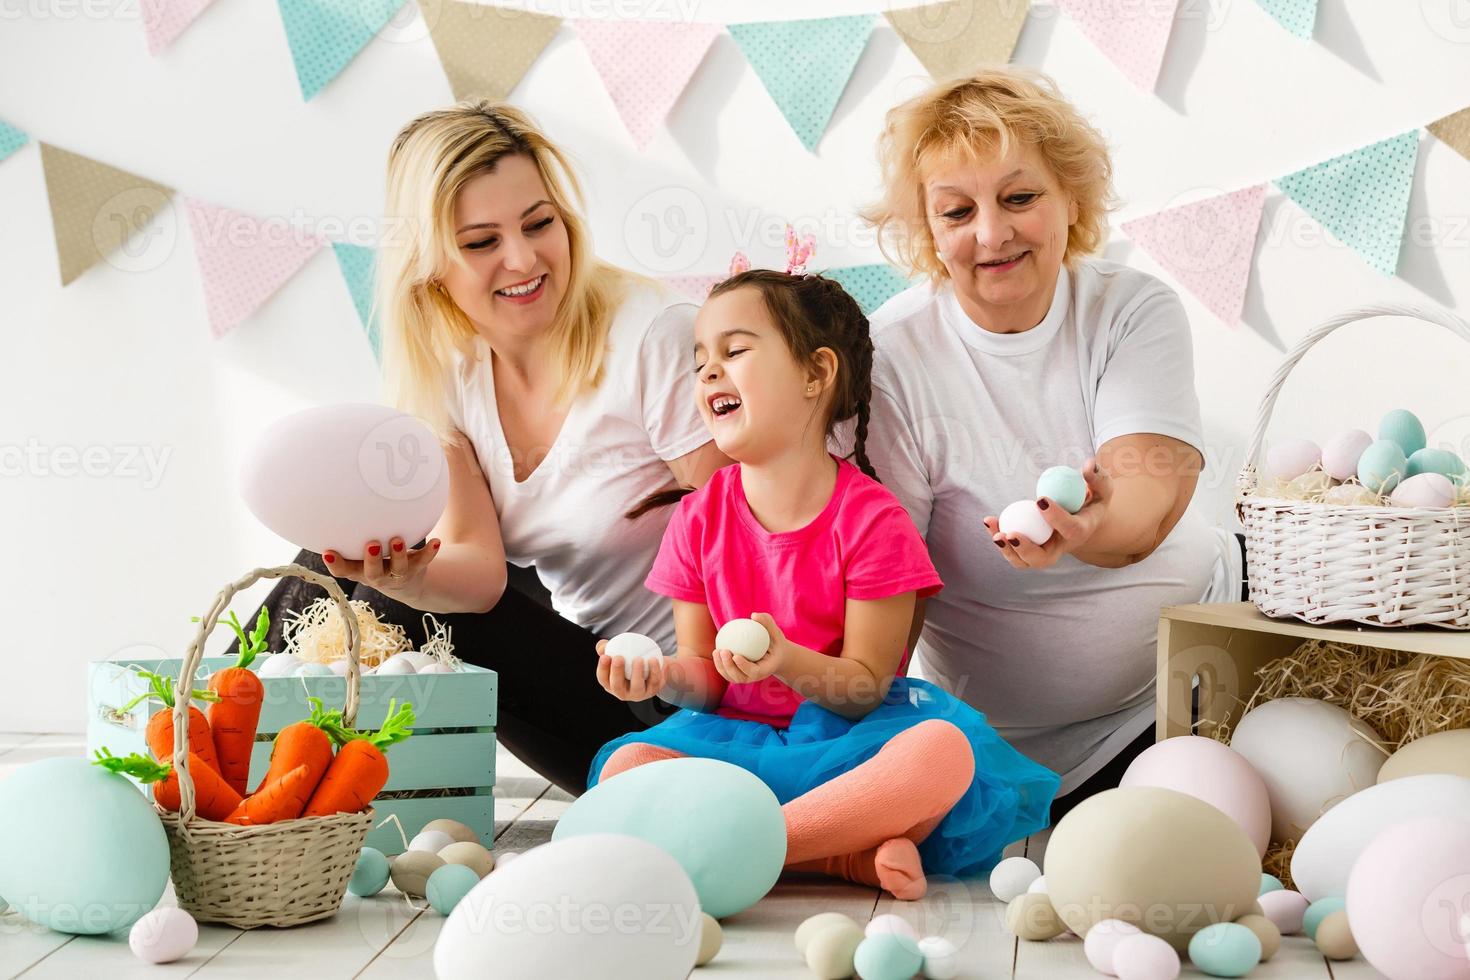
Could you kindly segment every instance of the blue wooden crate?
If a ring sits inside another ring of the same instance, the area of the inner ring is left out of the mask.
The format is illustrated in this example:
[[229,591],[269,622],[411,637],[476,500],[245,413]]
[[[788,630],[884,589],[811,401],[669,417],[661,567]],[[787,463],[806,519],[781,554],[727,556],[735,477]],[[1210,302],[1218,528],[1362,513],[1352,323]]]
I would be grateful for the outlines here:
[[[390,777],[382,795],[373,801],[378,820],[366,843],[390,855],[403,851],[403,840],[394,824],[382,825],[387,817],[395,814],[409,840],[431,820],[450,817],[471,826],[487,848],[493,844],[496,737],[497,673],[466,663],[457,674],[362,676],[355,728],[376,731],[386,718],[389,701],[412,702],[416,718],[413,737],[388,749]],[[167,708],[149,698],[124,714],[118,709],[149,688],[134,668],[177,679],[182,659],[159,660],[95,661],[89,665],[88,753],[104,746],[115,754],[148,753],[144,732],[152,715]],[[334,677],[262,678],[265,694],[250,771],[250,789],[254,789],[267,771],[276,733],[311,714],[307,697],[320,697],[327,709],[343,707],[347,680]],[[206,657],[194,687],[202,690],[212,672],[235,664],[234,658]]]

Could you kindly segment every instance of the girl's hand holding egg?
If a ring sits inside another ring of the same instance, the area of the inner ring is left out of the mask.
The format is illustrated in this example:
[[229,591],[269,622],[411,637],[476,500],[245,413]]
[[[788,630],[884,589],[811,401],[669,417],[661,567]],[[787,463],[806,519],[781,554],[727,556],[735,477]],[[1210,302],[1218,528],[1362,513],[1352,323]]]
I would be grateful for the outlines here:
[[623,701],[642,701],[657,695],[664,686],[667,679],[664,658],[657,646],[651,639],[640,634],[625,633],[608,640],[599,640],[596,646],[598,657],[596,670],[598,681],[605,690]]
[[410,549],[402,538],[394,536],[385,548],[376,541],[369,541],[364,546],[362,559],[358,561],[347,559],[331,548],[322,553],[329,574],[337,578],[343,578],[363,584],[412,606],[422,591],[425,571],[428,565],[438,553],[441,543],[437,538],[428,540],[422,548]]
[[[777,673],[785,664],[787,642],[783,632],[768,613],[753,613],[749,620],[733,620],[723,626],[717,635],[713,658],[720,675],[732,683],[753,683]],[[749,624],[753,624],[763,628],[768,640],[765,650],[761,650],[760,635]],[[726,648],[728,642],[734,649]]]
[[[1067,506],[1073,499],[1058,501],[1048,493],[1070,498],[1075,494],[1075,482],[1060,472],[1063,468],[1055,467],[1045,473],[1038,485],[1038,498],[1035,502],[1021,501],[1008,507],[1001,517],[987,517],[984,522],[1007,561],[1017,568],[1045,568],[1055,564],[1062,556],[1081,549],[1102,524],[1112,492],[1112,481],[1092,457],[1087,460],[1080,475],[1086,490],[1085,497],[1076,513],[1069,513]],[[1038,513],[1046,525],[1030,527]]]

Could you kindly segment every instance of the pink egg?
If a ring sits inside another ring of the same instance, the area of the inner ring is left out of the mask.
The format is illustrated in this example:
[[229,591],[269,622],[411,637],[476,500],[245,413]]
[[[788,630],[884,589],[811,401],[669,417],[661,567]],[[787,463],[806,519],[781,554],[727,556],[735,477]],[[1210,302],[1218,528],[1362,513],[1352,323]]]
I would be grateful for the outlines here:
[[1321,460],[1322,450],[1313,441],[1302,439],[1294,439],[1274,445],[1267,452],[1265,469],[1267,474],[1285,480],[1291,480],[1308,471]]
[[1321,461],[1324,471],[1338,481],[1345,481],[1356,476],[1359,459],[1366,448],[1374,442],[1374,438],[1368,433],[1360,429],[1354,429],[1337,434],[1322,447]]
[[999,516],[998,521],[1000,532],[1004,535],[1022,537],[1038,545],[1045,544],[1050,538],[1054,530],[1042,514],[1034,500],[1024,499],[1008,505]]
[[1458,818],[1428,817],[1401,822],[1380,833],[1362,852],[1351,871],[1347,888],[1346,907],[1352,934],[1365,960],[1391,980],[1470,980],[1470,964],[1460,915],[1470,906],[1470,824]]
[[1454,484],[1445,476],[1439,473],[1425,472],[1405,479],[1392,493],[1390,499],[1395,505],[1413,507],[1442,508],[1451,506],[1456,499],[1457,490]]
[[1260,854],[1264,855],[1269,844],[1271,825],[1270,799],[1264,780],[1242,756],[1217,740],[1196,736],[1178,736],[1160,742],[1141,753],[1129,766],[1121,780],[1121,786],[1153,786],[1178,791],[1197,798],[1222,811],[1240,826]]
[[442,514],[448,497],[448,469],[439,439],[422,420],[382,405],[350,403],[311,408],[279,419],[267,427],[243,456],[239,473],[240,494],[250,511],[272,531],[301,548],[320,553],[330,549],[351,560],[359,560],[369,539],[386,543],[396,535],[412,546],[427,535]]
[[1180,973],[1181,965],[1179,955],[1169,943],[1159,937],[1144,933],[1122,937],[1113,950],[1113,962],[1114,974],[1121,980],[1176,980]]
[[1266,916],[1284,936],[1302,932],[1305,913],[1310,903],[1307,898],[1299,892],[1288,890],[1276,890],[1259,896],[1257,900]]
[[1139,934],[1141,930],[1131,923],[1115,919],[1101,920],[1088,931],[1084,941],[1084,954],[1093,968],[1108,976],[1116,976],[1114,965],[1114,955],[1117,945],[1126,937]]

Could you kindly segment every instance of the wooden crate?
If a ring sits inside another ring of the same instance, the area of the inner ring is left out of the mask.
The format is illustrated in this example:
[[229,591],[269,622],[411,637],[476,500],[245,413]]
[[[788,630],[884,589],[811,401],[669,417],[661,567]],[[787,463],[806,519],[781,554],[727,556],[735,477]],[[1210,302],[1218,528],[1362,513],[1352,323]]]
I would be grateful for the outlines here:
[[[412,792],[413,796],[374,800],[378,823],[366,843],[392,856],[403,851],[403,840],[394,824],[382,825],[387,816],[396,815],[409,840],[429,821],[443,817],[458,820],[474,829],[488,848],[493,842],[497,673],[466,663],[461,674],[362,676],[355,728],[373,730],[382,726],[390,700],[413,703],[416,719],[413,737],[388,749],[390,776],[384,795]],[[133,668],[177,678],[182,660],[93,661],[89,666],[88,753],[104,745],[115,754],[148,753],[143,733],[151,716],[165,707],[151,698],[124,714],[118,710],[149,687]],[[309,696],[320,697],[327,708],[343,706],[346,680],[338,677],[264,678],[265,695],[251,767],[250,786],[254,789],[267,771],[275,736],[284,727],[310,716]],[[216,670],[233,665],[235,658],[205,657],[197,688]]]
[[[1195,721],[1239,721],[1243,708],[1259,686],[1255,672],[1271,660],[1290,654],[1307,638],[1419,654],[1470,659],[1470,637],[1435,629],[1377,628],[1350,625],[1316,626],[1294,619],[1275,619],[1265,616],[1250,602],[1214,604],[1193,604],[1164,608],[1158,632],[1156,740],[1192,733]],[[1191,691],[1196,676],[1199,680],[1198,717],[1192,712]]]

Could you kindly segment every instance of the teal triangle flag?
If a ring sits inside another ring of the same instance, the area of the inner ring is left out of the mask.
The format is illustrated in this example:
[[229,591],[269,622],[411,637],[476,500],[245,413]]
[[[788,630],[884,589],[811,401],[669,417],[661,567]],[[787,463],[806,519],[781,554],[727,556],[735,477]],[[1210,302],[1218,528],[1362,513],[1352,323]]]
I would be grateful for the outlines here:
[[825,270],[822,275],[839,283],[858,303],[865,315],[869,315],[894,295],[910,287],[912,283],[890,265],[880,264],[833,268]]
[[381,340],[378,320],[372,313],[374,249],[347,243],[333,242],[333,247],[338,263],[371,346],[375,359],[381,361]]
[[1318,0],[1256,0],[1257,4],[1286,29],[1299,38],[1309,39],[1313,37]]
[[309,100],[322,90],[372,39],[388,22],[402,5],[405,0],[278,0],[303,99]]
[[775,102],[804,145],[814,152],[872,31],[874,20],[872,14],[815,19],[731,24],[728,29]]
[[4,160],[27,143],[29,138],[26,133],[0,120],[0,160]]
[[1396,273],[1415,170],[1419,137],[1416,129],[1276,179],[1275,183],[1293,200],[1340,240],[1361,254],[1375,269],[1388,276]]

